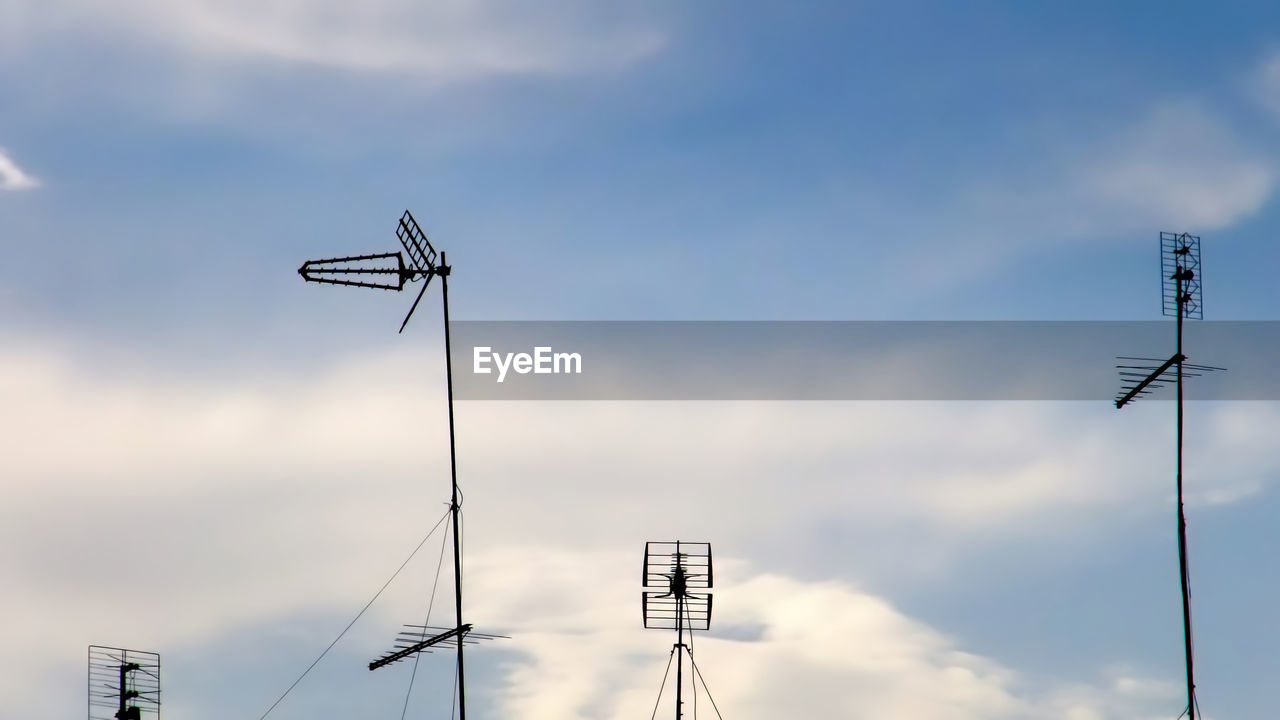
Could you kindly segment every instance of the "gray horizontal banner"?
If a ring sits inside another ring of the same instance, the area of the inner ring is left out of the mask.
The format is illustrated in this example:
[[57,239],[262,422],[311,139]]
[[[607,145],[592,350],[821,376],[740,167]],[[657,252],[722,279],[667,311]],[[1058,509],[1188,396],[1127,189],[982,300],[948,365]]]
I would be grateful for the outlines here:
[[[1175,354],[1175,323],[1170,320],[1125,322],[947,321],[561,321],[550,322],[456,321],[452,326],[455,397],[467,400],[1007,400],[1112,401],[1136,380],[1121,375],[1118,364],[1141,376]],[[1280,352],[1280,322],[1185,322],[1183,352],[1190,363],[1221,367],[1224,371],[1187,370],[1186,397],[1193,400],[1280,400],[1280,381],[1275,370]],[[1153,388],[1147,399],[1172,399],[1173,388]]]

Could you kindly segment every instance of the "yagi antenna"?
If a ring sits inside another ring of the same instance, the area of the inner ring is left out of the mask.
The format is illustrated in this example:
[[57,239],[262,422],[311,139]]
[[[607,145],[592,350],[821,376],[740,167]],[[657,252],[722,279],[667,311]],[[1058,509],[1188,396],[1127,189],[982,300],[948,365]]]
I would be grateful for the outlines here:
[[495,639],[509,639],[511,636],[472,632],[472,624],[466,624],[456,628],[421,625],[405,625],[405,629],[398,634],[392,649],[377,659],[369,663],[369,670],[373,671],[420,653],[431,653],[435,647],[456,648],[459,641],[469,645],[476,644],[480,641]]
[[407,283],[424,280],[422,287],[405,317],[398,332],[402,332],[426,291],[432,277],[446,277],[450,271],[442,252],[437,263],[437,253],[410,212],[406,210],[399,220],[396,233],[405,251],[305,261],[298,271],[305,281],[320,283],[399,291],[403,290]]
[[[692,633],[696,630],[708,630],[711,622],[713,577],[711,546],[707,542],[646,542],[642,572],[642,615],[644,628],[676,630],[676,640],[671,652],[676,661],[676,720],[683,717],[683,659],[687,655],[693,670],[694,705],[696,717],[697,688],[699,681],[715,709],[715,703],[693,658]],[[669,674],[671,662],[670,658],[666,669]],[[663,689],[667,681],[664,673]],[[662,702],[660,688],[658,702]],[[689,642],[684,641],[688,632]]]
[[1175,352],[1167,359],[1122,356],[1118,358],[1117,367],[1122,380],[1122,387],[1115,401],[1117,409],[1170,383],[1176,385],[1176,456],[1177,530],[1183,617],[1183,628],[1188,720],[1195,720],[1198,710],[1195,691],[1185,511],[1183,496],[1183,429],[1184,403],[1183,382],[1185,377],[1195,377],[1224,368],[1186,363],[1188,358],[1183,351],[1183,322],[1185,318],[1201,319],[1203,315],[1200,238],[1186,233],[1160,232],[1161,259],[1162,313],[1175,318]]

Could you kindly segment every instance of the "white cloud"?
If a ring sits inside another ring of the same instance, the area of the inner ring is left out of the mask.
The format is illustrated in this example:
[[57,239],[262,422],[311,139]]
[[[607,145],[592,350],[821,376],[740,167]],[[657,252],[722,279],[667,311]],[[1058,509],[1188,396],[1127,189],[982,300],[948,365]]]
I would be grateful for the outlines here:
[[1068,237],[1111,236],[1162,228],[1198,232],[1226,227],[1256,212],[1272,191],[1275,179],[1274,163],[1253,150],[1217,116],[1193,101],[1159,103],[1141,116],[1094,135],[1066,135],[1045,147],[1044,155],[1021,175],[1034,175],[1037,182],[1012,185],[1002,181],[980,182],[963,203],[1024,233],[1022,242]]
[[14,17],[26,23],[26,30],[59,42],[70,36],[89,36],[134,45],[140,43],[186,58],[235,62],[269,60],[343,70],[402,73],[433,82],[450,82],[484,76],[590,72],[632,62],[661,48],[664,35],[647,23],[576,0],[532,5],[504,0],[436,0],[428,3],[409,0],[288,0],[266,3],[243,0],[128,0],[106,6],[91,1],[53,6],[32,0]]
[[[720,560],[711,633],[694,637],[694,657],[720,713],[735,718],[819,717],[936,718],[943,720],[976,718],[1153,717],[1177,705],[1175,686],[1135,674],[1130,668],[1108,669],[1091,685],[1033,678],[960,648],[952,638],[905,614],[885,600],[840,581],[801,581],[791,577],[754,571],[746,563]],[[544,720],[608,720],[631,717],[654,706],[674,633],[640,630],[635,568],[639,557],[607,552],[558,552],[548,548],[527,548],[486,556],[475,563],[471,588],[475,617],[521,629],[509,643],[522,657],[509,668],[498,694],[502,716]],[[658,711],[666,714],[674,702],[670,679]],[[691,704],[691,672],[685,677],[685,702]],[[707,709],[706,694],[698,700]]]
[[4,149],[0,147],[0,190],[6,190],[15,191],[32,189],[39,186],[39,181],[21,168]]
[[1174,103],[1157,107],[1133,127],[1100,145],[1072,176],[1073,194],[1081,206],[1077,223],[1104,222],[1114,227],[1140,227],[1183,228],[1198,232],[1226,227],[1256,212],[1270,194],[1275,178],[1273,163],[1247,148],[1209,112],[1193,103]]
[[[1128,236],[1152,237],[1160,230],[1200,233],[1226,228],[1258,212],[1271,195],[1276,181],[1276,163],[1230,127],[1224,118],[1192,100],[1160,102],[1136,116],[1101,122],[1093,118],[1093,132],[1057,125],[1037,143],[1033,155],[1018,158],[999,168],[973,168],[921,219],[886,231],[909,237],[909,252],[893,261],[910,273],[909,288],[944,292],[962,282],[991,272],[1033,249],[1052,245],[1082,247],[1106,239]],[[898,217],[913,218],[919,213],[907,205],[896,208]]]
[[1265,57],[1259,64],[1250,79],[1249,88],[1254,99],[1258,101],[1261,105],[1280,118],[1280,50],[1274,50]]

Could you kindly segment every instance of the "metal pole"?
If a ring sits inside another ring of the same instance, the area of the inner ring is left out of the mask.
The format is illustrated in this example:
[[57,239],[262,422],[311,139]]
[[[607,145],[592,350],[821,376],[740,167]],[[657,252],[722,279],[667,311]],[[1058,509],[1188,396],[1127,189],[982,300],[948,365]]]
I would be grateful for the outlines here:
[[[120,685],[119,690],[119,698],[118,711],[115,716],[120,720],[125,720],[126,716],[127,694],[126,690],[128,678],[129,665],[123,661],[119,668],[119,681]],[[122,654],[122,660],[126,659]]]
[[1177,372],[1176,377],[1177,399],[1177,423],[1176,436],[1177,458],[1178,546],[1182,602],[1186,677],[1189,720],[1195,720],[1196,715],[1194,686],[1191,623],[1189,602],[1186,524],[1183,500],[1183,369],[1182,336],[1184,307],[1183,288],[1183,268],[1178,266],[1175,276],[1176,287],[1176,342]]
[[682,720],[682,662],[684,650],[683,635],[684,629],[683,620],[685,615],[686,585],[683,564],[683,557],[680,550],[680,542],[677,540],[675,557],[676,563],[672,580],[672,589],[676,596],[677,604],[677,625],[678,641],[676,647],[677,655],[676,712],[676,720]]
[[677,597],[677,620],[678,642],[676,646],[677,658],[677,679],[676,688],[677,692],[676,703],[676,720],[681,720],[682,716],[682,662],[684,646],[683,639],[683,626],[682,622],[684,601],[683,597]]
[[[451,361],[450,328],[447,284],[448,270],[440,274],[442,285],[446,365],[451,475],[451,517],[453,532],[453,553],[455,576],[455,597],[457,628],[463,627],[462,610],[462,580],[460,550],[459,511],[459,495],[457,477]],[[465,720],[465,680],[463,654],[464,637],[458,635],[457,644],[458,704],[459,720]],[[442,251],[440,267],[447,268],[445,255]]]

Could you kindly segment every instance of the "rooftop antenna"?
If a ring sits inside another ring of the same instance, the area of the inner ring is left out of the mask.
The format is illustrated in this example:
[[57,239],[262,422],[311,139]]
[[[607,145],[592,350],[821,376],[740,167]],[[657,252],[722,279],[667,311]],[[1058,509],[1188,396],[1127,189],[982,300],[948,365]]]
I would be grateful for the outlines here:
[[394,663],[419,653],[431,653],[434,647],[439,646],[451,648],[458,644],[460,636],[465,644],[472,645],[482,640],[499,639],[509,639],[511,636],[474,632],[470,624],[464,625],[461,632],[456,628],[448,628],[435,626],[406,624],[401,632],[397,636],[393,648],[381,657],[368,664],[371,671]]
[[[710,694],[693,658],[693,630],[708,630],[711,622],[713,575],[710,543],[656,542],[646,542],[642,572],[642,615],[645,628],[676,630],[676,639],[671,652],[676,661],[676,720],[683,718],[683,660],[686,654],[693,670],[694,710],[696,718],[697,684],[700,680],[709,700]],[[671,664],[670,656],[654,711],[655,717]],[[712,707],[719,713],[712,698]],[[688,632],[689,642],[684,641]]]
[[[460,498],[457,476],[447,277],[451,271],[443,251],[438,255],[410,211],[406,210],[398,221],[396,235],[405,251],[305,261],[298,271],[305,281],[312,282],[401,291],[409,283],[423,280],[423,285],[400,326],[401,333],[417,307],[433,277],[440,277],[442,292],[448,408],[451,485],[450,507],[455,587],[456,625],[427,637],[424,629],[423,638],[391,654],[403,653],[398,660],[443,642],[456,647],[459,720],[465,720],[465,681],[463,649],[472,626],[463,622],[462,605],[462,582],[459,522]],[[370,664],[370,671],[395,661],[385,657]]]
[[1115,401],[1117,409],[1169,382],[1171,369],[1176,391],[1176,457],[1177,526],[1187,694],[1187,715],[1190,720],[1195,720],[1198,708],[1195,692],[1185,511],[1183,496],[1183,447],[1184,403],[1183,384],[1184,376],[1193,377],[1223,368],[1185,363],[1188,358],[1183,352],[1183,318],[1202,319],[1203,306],[1201,284],[1200,237],[1184,233],[1160,232],[1163,315],[1176,317],[1175,352],[1166,360],[1148,358],[1120,357],[1117,366],[1124,384]]
[[88,649],[88,720],[158,720],[160,707],[160,659],[157,653],[104,646],[90,645]]

